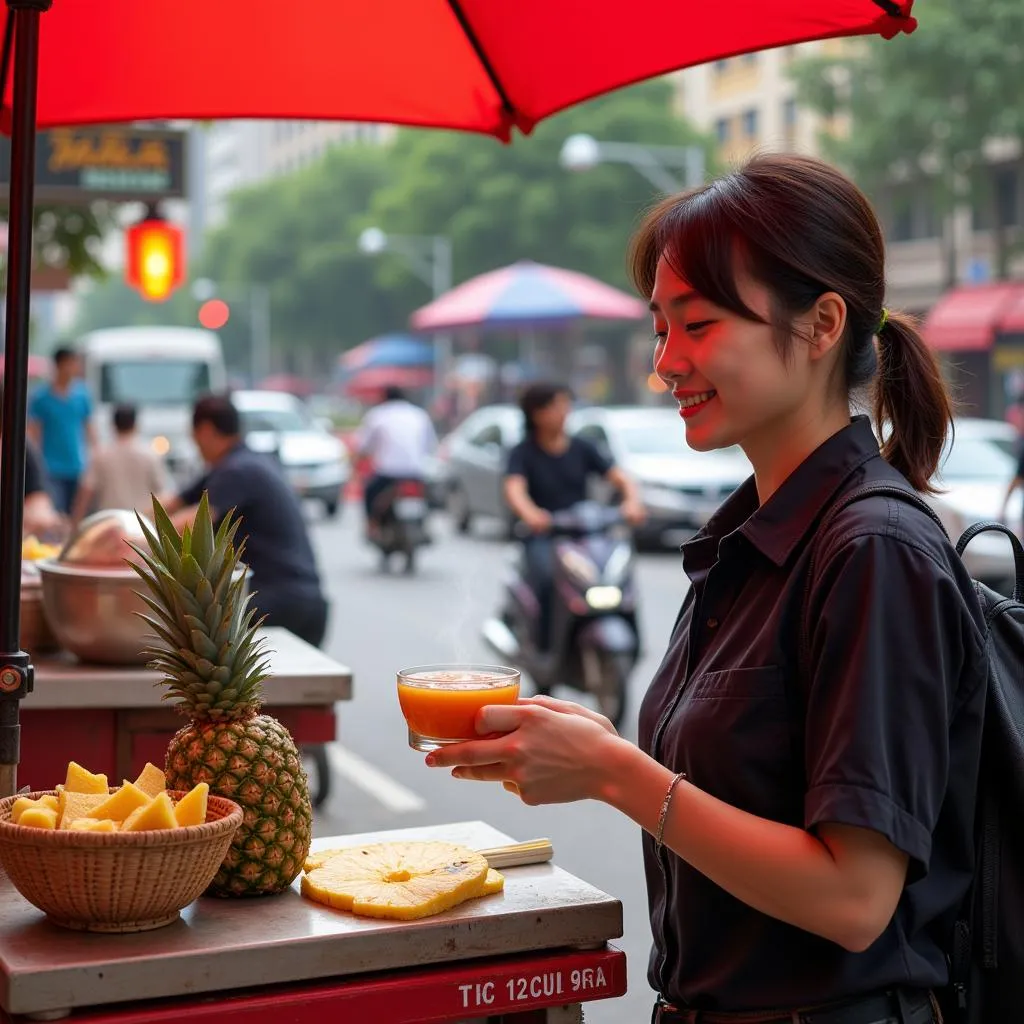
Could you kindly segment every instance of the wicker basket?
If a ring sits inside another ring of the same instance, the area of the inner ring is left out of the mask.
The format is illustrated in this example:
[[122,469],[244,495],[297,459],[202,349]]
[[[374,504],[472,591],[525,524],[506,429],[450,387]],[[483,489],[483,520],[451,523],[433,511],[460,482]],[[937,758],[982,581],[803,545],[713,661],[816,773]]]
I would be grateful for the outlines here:
[[[0,864],[21,895],[57,924],[70,929],[104,932],[136,932],[158,928],[176,921],[180,910],[200,896],[216,875],[243,816],[241,808],[230,800],[210,795],[206,821],[203,825],[165,830],[105,833],[62,830],[53,831],[11,824],[10,815],[16,796],[0,800]],[[34,799],[46,794],[40,792],[30,794]],[[169,793],[175,799],[182,793]]]

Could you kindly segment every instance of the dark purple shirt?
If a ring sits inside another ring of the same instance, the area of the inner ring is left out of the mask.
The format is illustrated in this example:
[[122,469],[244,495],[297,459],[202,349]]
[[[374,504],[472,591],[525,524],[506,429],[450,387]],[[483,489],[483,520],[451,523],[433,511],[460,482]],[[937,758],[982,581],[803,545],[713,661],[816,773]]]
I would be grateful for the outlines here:
[[[810,830],[827,821],[875,829],[909,857],[908,881],[892,920],[876,943],[860,954],[766,915],[739,901],[665,848],[659,858],[650,835],[643,838],[654,946],[650,968],[651,985],[675,1004],[730,1010],[800,1007],[902,985],[925,988],[946,982],[945,954],[955,914],[970,882],[973,863],[972,829],[985,688],[981,611],[965,567],[940,529],[921,511],[897,499],[871,496],[846,508],[818,540],[817,579],[807,587],[809,544],[822,515],[837,497],[871,481],[910,485],[880,457],[868,420],[860,418],[817,449],[761,508],[751,479],[683,549],[683,567],[692,584],[671,644],[640,711],[641,748],[709,793],[754,815]],[[800,672],[799,626],[809,597],[812,671]]]

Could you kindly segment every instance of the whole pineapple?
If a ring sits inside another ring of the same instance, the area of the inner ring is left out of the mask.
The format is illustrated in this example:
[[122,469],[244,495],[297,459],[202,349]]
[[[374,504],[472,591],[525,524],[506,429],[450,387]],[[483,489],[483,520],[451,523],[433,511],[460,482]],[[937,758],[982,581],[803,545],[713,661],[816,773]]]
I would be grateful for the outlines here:
[[207,497],[204,493],[193,525],[179,533],[159,501],[153,501],[155,531],[140,517],[150,550],[134,547],[143,564],[132,564],[150,591],[140,595],[155,615],[142,616],[156,634],[149,666],[162,673],[166,699],[175,700],[190,722],[173,737],[166,756],[167,787],[187,791],[200,782],[207,782],[212,792],[237,802],[244,810],[244,820],[207,894],[223,896],[271,895],[286,889],[301,871],[310,846],[312,813],[307,781],[296,745],[284,725],[260,712],[263,679],[269,674],[267,663],[242,573],[237,572],[245,544],[233,544],[240,520],[229,513],[215,533]]

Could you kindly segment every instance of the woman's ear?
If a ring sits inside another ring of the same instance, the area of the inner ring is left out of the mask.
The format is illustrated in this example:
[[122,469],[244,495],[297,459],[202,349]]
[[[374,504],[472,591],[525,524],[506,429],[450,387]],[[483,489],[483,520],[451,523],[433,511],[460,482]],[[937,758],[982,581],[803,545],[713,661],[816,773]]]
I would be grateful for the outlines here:
[[805,318],[809,328],[810,343],[810,359],[815,360],[824,358],[838,346],[843,336],[847,320],[847,307],[844,299],[835,292],[827,292],[822,294],[808,312]]

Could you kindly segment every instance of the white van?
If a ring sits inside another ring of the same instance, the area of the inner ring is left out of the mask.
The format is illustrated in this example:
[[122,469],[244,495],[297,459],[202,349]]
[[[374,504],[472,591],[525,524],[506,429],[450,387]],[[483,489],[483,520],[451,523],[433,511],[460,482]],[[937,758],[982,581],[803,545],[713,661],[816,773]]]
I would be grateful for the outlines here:
[[78,338],[75,346],[82,356],[85,381],[94,400],[97,432],[102,439],[112,433],[112,408],[126,402],[137,407],[139,432],[167,462],[168,467],[179,483],[201,470],[201,463],[192,440],[191,417],[194,401],[205,392],[224,392],[227,388],[227,376],[220,339],[215,333],[199,328],[167,327],[124,327],[92,331]]

